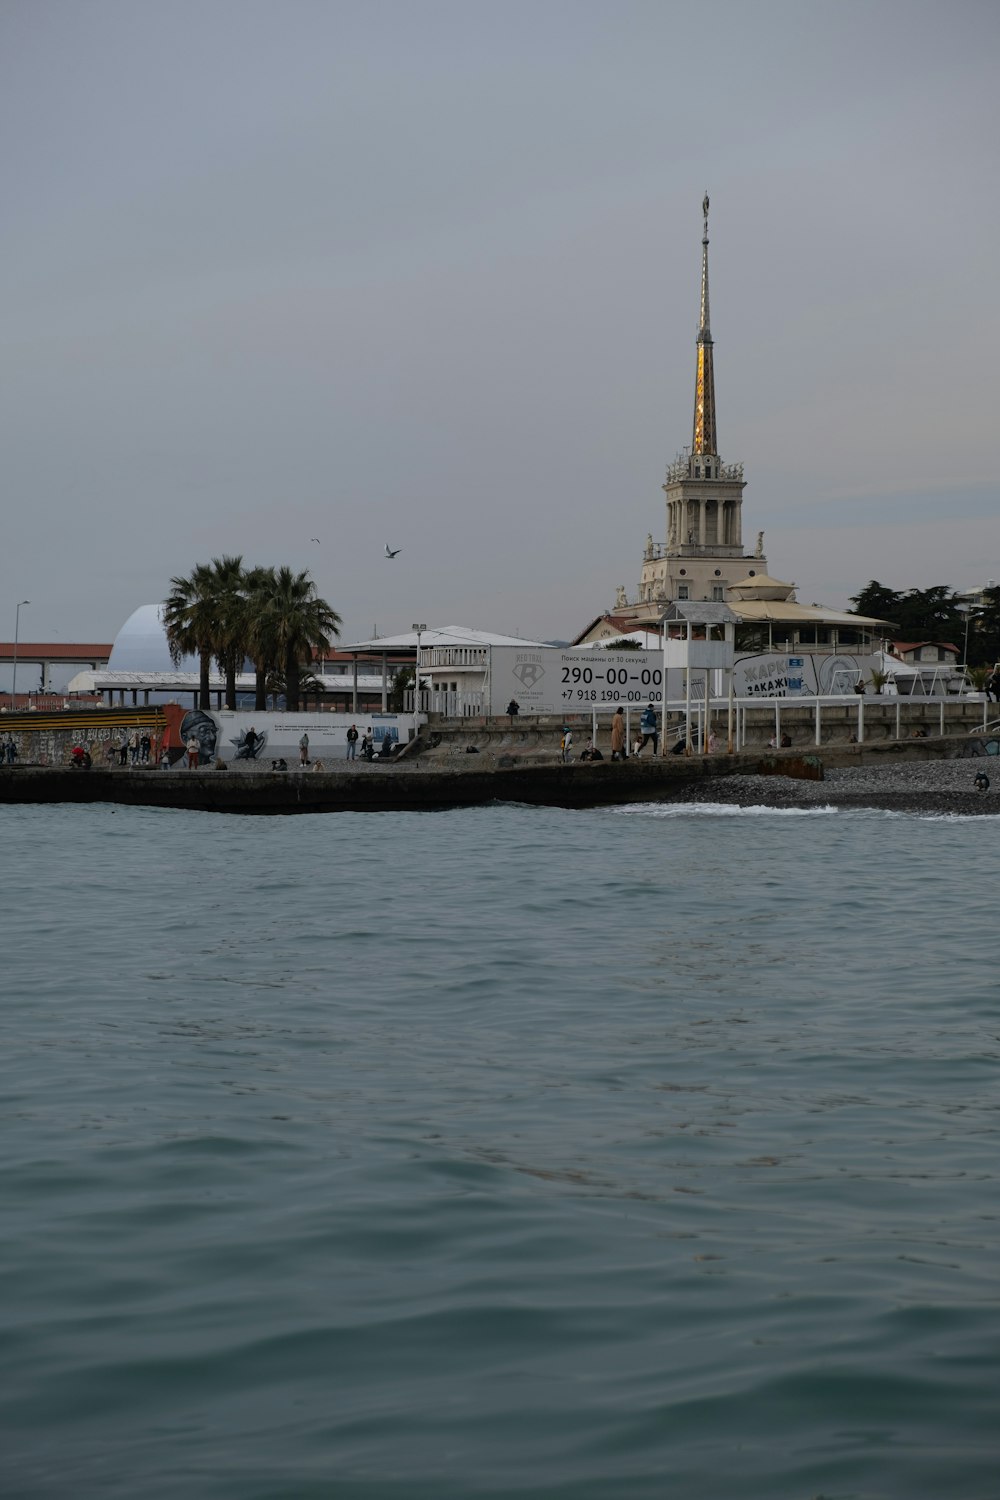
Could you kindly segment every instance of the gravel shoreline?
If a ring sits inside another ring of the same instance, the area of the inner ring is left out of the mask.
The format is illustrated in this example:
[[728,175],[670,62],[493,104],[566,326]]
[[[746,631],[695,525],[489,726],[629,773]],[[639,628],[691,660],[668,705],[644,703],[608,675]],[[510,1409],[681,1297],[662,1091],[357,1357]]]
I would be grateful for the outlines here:
[[[897,763],[828,769],[823,781],[806,781],[778,775],[738,775],[714,778],[685,788],[684,802],[808,809],[817,807],[874,808],[890,811],[981,816],[1000,814],[1000,761],[973,759]],[[989,792],[976,790],[974,780],[978,770],[985,770],[992,783]]]

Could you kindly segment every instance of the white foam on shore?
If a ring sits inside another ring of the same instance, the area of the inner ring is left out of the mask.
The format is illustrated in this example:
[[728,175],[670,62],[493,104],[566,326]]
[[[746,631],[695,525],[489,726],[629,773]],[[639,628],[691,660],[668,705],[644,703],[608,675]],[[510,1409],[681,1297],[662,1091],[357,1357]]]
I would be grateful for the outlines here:
[[660,818],[673,818],[698,815],[736,817],[755,816],[796,817],[814,817],[837,813],[840,809],[827,804],[810,807],[776,807],[756,804],[746,806],[724,803],[691,803],[667,804],[657,803],[632,804],[612,809],[619,814],[648,816]]
[[743,805],[719,803],[692,803],[667,804],[655,803],[634,804],[606,809],[616,814],[635,815],[664,819],[695,816],[724,817],[757,817],[794,818],[836,815],[852,818],[960,822],[978,822],[992,815],[985,813],[979,814],[887,809],[866,806],[856,807],[841,807],[825,804],[808,807],[780,807],[761,804]]

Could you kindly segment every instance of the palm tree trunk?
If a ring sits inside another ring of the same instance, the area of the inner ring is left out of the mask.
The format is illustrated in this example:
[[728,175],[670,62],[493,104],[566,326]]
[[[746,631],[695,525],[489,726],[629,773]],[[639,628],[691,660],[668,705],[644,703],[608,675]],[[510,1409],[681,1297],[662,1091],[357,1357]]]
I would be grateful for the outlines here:
[[210,650],[202,649],[200,653],[199,706],[202,710],[209,710],[211,706],[210,697],[210,669],[212,657]]
[[297,654],[294,650],[290,650],[286,653],[285,676],[286,710],[290,712],[298,712],[300,708],[300,691],[299,687],[300,677],[299,665]]
[[225,692],[227,709],[232,710],[236,710],[236,670],[234,664],[228,663],[226,670],[226,683]]
[[267,695],[266,686],[267,670],[262,665],[255,663],[255,712],[266,712],[267,704]]

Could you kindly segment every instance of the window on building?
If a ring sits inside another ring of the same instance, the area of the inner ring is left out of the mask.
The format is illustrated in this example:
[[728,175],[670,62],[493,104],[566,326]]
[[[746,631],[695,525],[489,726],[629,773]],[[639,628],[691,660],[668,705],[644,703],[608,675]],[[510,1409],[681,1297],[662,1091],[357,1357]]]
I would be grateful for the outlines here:
[[716,602],[724,602],[724,586],[715,584],[712,587],[712,600]]
[[678,585],[678,592],[677,597],[681,600],[688,600],[690,596],[689,593],[689,585],[686,583],[682,583]]

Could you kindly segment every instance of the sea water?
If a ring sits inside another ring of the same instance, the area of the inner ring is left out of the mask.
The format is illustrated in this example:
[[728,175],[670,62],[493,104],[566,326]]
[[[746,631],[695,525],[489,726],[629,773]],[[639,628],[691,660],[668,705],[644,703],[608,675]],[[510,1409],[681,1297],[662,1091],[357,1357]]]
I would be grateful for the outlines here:
[[401,1500],[629,1500],[640,1497],[988,1500],[1000,1493],[998,1239],[1000,997],[996,983],[996,821],[649,806],[585,812],[503,806],[455,812],[248,818],[92,806],[0,808],[3,859],[2,988],[3,1380],[0,1386],[0,1493],[7,1497]]

